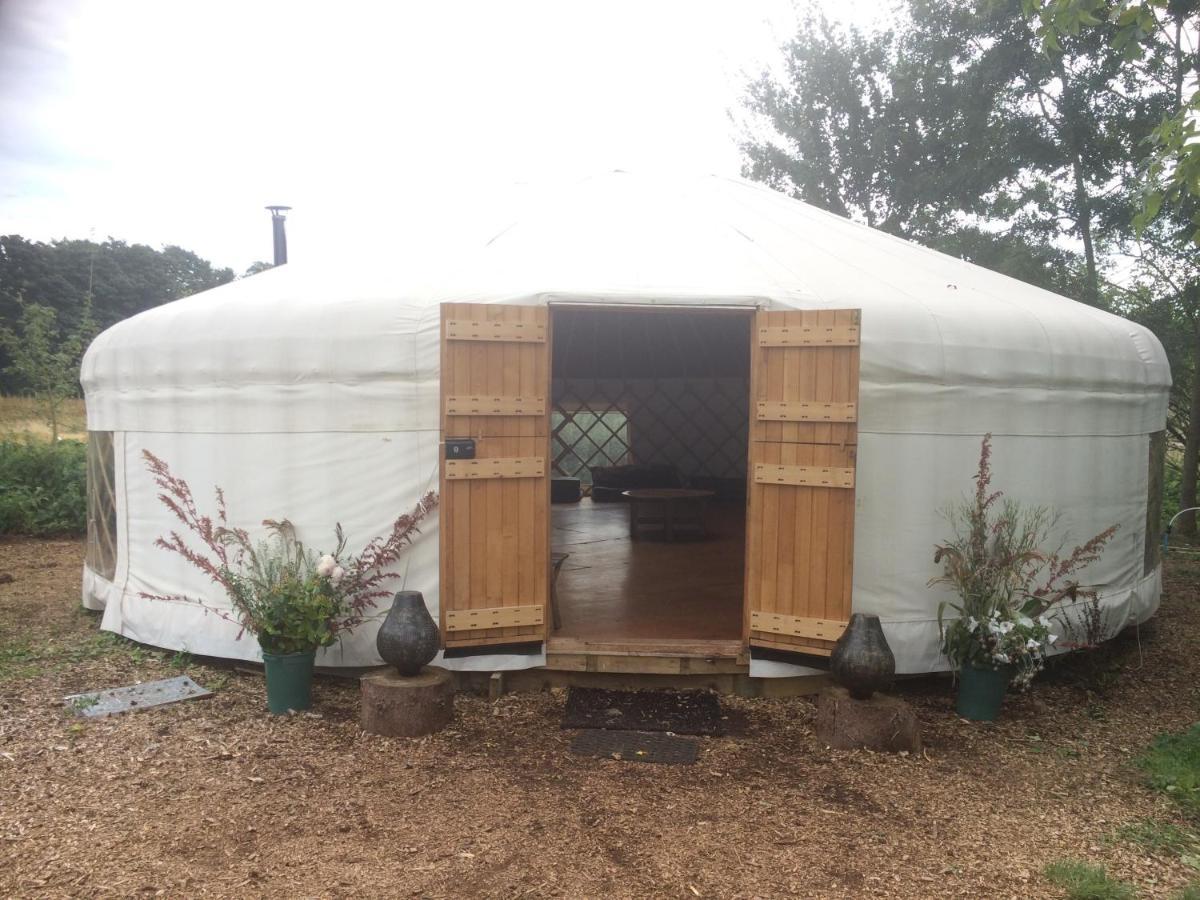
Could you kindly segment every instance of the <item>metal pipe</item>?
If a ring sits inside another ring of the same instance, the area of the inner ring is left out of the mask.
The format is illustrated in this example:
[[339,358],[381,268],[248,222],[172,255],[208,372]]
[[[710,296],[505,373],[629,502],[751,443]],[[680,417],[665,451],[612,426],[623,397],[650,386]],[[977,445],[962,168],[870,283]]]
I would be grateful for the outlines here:
[[1183,509],[1176,513],[1169,522],[1166,527],[1163,534],[1163,552],[1166,553],[1169,547],[1169,540],[1174,523],[1179,517],[1188,512],[1196,511],[1200,511],[1200,507],[1192,507]]
[[292,208],[288,206],[276,205],[265,207],[272,213],[272,225],[274,260],[274,266],[286,264],[288,260],[285,224],[287,211]]

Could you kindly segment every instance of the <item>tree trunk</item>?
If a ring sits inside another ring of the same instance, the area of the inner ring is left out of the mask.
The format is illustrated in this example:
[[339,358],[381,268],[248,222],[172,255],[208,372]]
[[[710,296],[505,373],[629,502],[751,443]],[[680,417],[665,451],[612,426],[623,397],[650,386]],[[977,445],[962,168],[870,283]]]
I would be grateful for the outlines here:
[[1094,306],[1099,306],[1098,274],[1093,243],[1090,199],[1083,176],[1082,163],[1079,155],[1075,153],[1072,160],[1072,166],[1074,171],[1076,215],[1077,225],[1083,242],[1086,267],[1085,303]]
[[[1192,347],[1192,377],[1190,403],[1190,414],[1182,462],[1180,493],[1180,510],[1197,506],[1197,471],[1200,460],[1200,317],[1193,322]],[[1195,538],[1197,531],[1196,512],[1190,512],[1180,516],[1176,526],[1178,532],[1190,538]]]
[[1062,85],[1061,105],[1062,115],[1061,137],[1069,154],[1073,177],[1076,228],[1083,243],[1086,268],[1086,278],[1084,302],[1093,306],[1099,306],[1098,276],[1092,230],[1091,201],[1084,175],[1083,160],[1079,131],[1077,100],[1073,84],[1070,80],[1063,60],[1059,56],[1055,68]]

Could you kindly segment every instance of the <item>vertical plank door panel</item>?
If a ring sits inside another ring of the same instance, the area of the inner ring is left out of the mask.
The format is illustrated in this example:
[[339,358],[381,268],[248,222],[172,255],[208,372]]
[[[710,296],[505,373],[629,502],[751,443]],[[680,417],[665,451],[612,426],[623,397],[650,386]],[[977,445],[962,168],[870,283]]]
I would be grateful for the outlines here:
[[[441,599],[443,640],[447,648],[482,647],[499,644],[544,641],[550,617],[547,607],[549,568],[549,316],[546,307],[454,303],[442,305],[441,372],[442,503],[441,532]],[[489,471],[487,477],[448,477],[444,447],[447,438],[473,438],[476,460],[543,460],[540,469],[504,467]],[[447,398],[454,396],[485,396],[509,398],[546,398],[539,412],[509,415],[469,415],[447,413]],[[507,621],[537,621],[541,623],[446,630],[446,613],[497,608],[519,609]],[[447,321],[481,323],[482,327],[460,327],[448,334]],[[539,608],[540,617],[529,613]]]
[[[748,644],[809,654],[828,655],[851,613],[855,488],[792,484],[757,484],[751,474],[748,494],[745,628]],[[757,420],[757,403],[827,402],[858,405],[859,351],[858,339],[834,344],[782,344],[763,329],[803,326],[836,327],[859,334],[860,310],[758,311],[751,350],[750,472],[758,464],[856,468],[858,420],[846,422],[786,422]]]

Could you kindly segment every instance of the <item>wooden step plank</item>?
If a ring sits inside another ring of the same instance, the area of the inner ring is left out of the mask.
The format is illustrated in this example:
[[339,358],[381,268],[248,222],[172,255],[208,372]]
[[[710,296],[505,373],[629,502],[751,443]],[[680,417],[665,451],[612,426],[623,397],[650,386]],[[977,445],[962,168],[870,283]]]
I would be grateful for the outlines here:
[[789,641],[775,640],[759,635],[752,634],[751,639],[752,646],[812,656],[830,657],[834,646],[834,642],[820,642],[810,639],[795,638]]

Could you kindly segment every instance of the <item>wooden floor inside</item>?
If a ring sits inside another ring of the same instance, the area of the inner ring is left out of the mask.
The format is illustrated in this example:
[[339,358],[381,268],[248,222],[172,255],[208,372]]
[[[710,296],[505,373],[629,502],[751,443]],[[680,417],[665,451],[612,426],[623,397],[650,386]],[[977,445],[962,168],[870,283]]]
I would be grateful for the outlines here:
[[735,657],[741,651],[745,507],[742,503],[710,503],[706,513],[708,539],[667,543],[655,540],[630,541],[628,523],[629,511],[625,503],[595,503],[587,498],[575,504],[552,505],[552,550],[570,554],[557,579],[557,601],[563,626],[552,634],[547,650],[554,653],[671,653],[678,656]]

